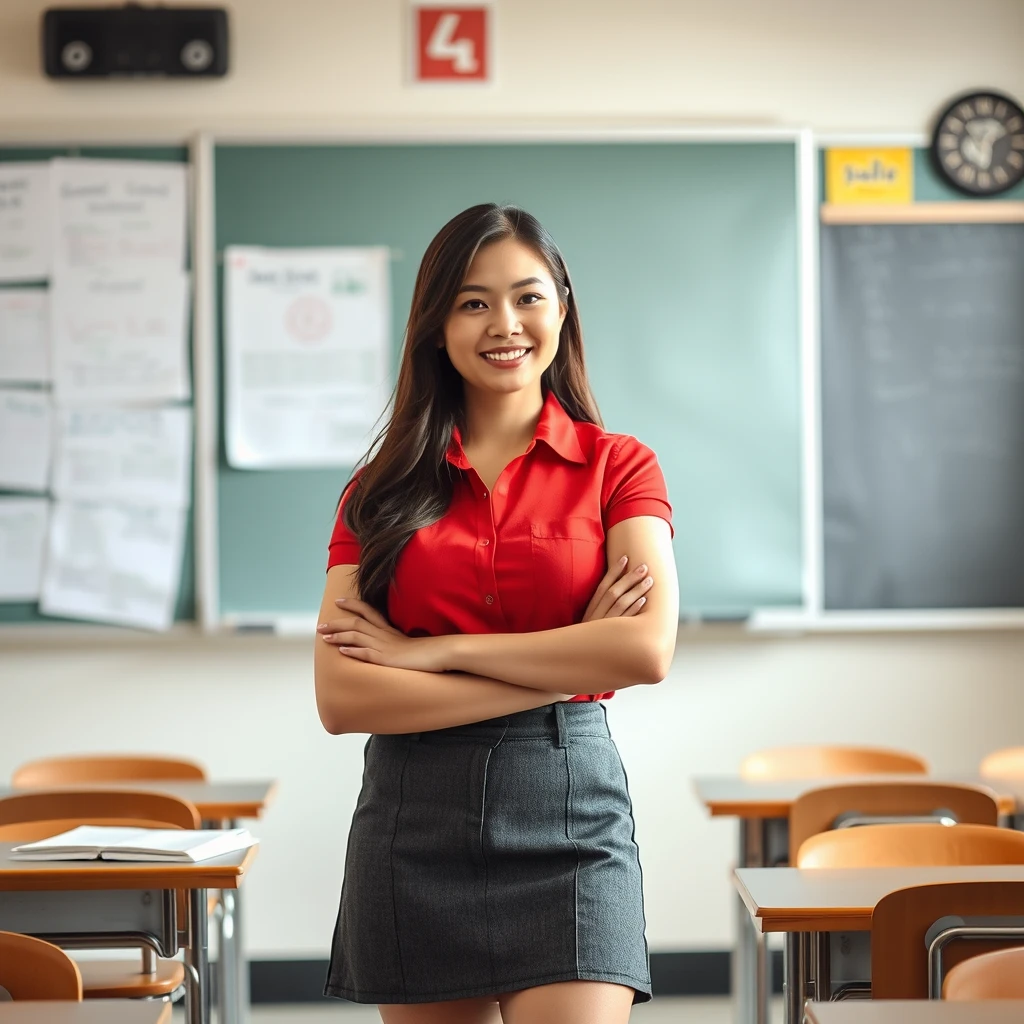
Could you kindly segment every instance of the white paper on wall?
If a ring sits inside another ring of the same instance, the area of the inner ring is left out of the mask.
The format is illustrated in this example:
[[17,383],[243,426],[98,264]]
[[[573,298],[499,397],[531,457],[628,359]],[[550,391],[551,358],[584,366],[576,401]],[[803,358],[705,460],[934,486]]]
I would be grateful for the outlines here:
[[51,160],[52,232],[52,261],[56,274],[62,269],[85,269],[126,263],[138,267],[179,269],[185,268],[186,236],[186,166],[164,162],[75,159]]
[[163,631],[171,626],[179,584],[186,510],[154,505],[112,504],[57,501],[52,512],[39,609],[45,614],[91,620]]
[[0,289],[0,382],[30,383],[44,383],[51,381],[50,356],[50,342],[48,320],[49,296],[45,289]]
[[60,408],[56,414],[55,433],[56,437],[52,489],[57,498],[90,501],[123,501],[160,504],[181,508],[190,505],[191,445],[191,410],[183,407],[120,409],[90,407]]
[[278,249],[231,247],[225,252],[225,316],[226,444],[229,463],[242,468],[352,465],[371,443],[375,424],[386,406],[389,390],[390,348],[389,254],[386,247],[319,249]]
[[0,282],[36,281],[48,277],[50,270],[50,176],[48,162],[13,162],[0,164]]
[[51,290],[50,319],[55,399],[61,404],[87,403],[132,404],[188,398],[189,390],[187,347],[188,279],[182,271],[154,271],[141,267],[65,272],[55,277]]
[[40,593],[50,502],[44,498],[0,497],[0,601],[37,601]]
[[50,397],[47,392],[0,387],[0,487],[14,490],[43,491],[47,489],[49,477],[52,447],[52,413]]

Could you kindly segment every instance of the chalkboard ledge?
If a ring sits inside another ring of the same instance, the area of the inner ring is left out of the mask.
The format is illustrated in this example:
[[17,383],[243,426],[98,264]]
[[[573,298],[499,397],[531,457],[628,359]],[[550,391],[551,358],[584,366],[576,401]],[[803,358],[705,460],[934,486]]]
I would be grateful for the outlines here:
[[1024,609],[947,609],[843,611],[796,608],[775,608],[755,610],[748,622],[748,630],[757,633],[790,635],[808,633],[968,631],[1024,630]]

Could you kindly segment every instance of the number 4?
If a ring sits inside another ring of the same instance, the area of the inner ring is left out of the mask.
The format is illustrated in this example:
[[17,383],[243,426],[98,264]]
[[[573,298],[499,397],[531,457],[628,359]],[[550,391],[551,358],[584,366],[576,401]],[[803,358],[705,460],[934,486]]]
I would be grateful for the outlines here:
[[455,34],[458,28],[460,17],[457,13],[445,13],[439,19],[426,47],[426,55],[434,60],[451,60],[455,72],[467,74],[474,73],[478,68],[473,39],[467,38],[455,40]]

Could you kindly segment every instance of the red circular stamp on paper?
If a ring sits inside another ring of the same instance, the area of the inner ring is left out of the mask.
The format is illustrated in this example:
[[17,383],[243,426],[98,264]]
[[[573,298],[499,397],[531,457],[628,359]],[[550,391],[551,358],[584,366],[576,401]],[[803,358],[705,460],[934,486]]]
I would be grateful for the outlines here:
[[330,306],[325,300],[316,296],[300,296],[291,303],[286,312],[285,321],[289,335],[297,341],[308,343],[315,343],[323,340],[330,334],[333,324],[333,318]]

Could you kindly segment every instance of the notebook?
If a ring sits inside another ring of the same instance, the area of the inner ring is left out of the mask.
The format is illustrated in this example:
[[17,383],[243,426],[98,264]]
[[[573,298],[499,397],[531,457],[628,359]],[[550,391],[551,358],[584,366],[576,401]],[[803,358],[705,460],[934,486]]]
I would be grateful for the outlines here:
[[244,828],[221,830],[192,830],[105,826],[79,826],[69,831],[35,842],[13,847],[10,859],[29,860],[88,860],[92,859],[180,863],[194,863],[245,849],[259,842]]

